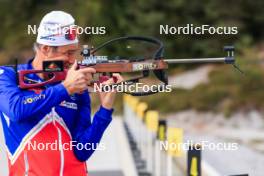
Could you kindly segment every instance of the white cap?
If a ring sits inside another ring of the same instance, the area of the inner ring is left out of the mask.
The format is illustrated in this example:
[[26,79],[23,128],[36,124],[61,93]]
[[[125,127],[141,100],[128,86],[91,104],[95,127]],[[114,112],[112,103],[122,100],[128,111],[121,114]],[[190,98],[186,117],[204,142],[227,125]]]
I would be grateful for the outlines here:
[[78,43],[78,39],[77,36],[72,39],[66,39],[68,38],[64,36],[66,35],[68,31],[67,30],[75,26],[74,22],[75,22],[74,18],[69,14],[65,12],[61,11],[52,11],[44,16],[41,21],[38,30],[37,43],[46,45],[51,46],[60,46]]

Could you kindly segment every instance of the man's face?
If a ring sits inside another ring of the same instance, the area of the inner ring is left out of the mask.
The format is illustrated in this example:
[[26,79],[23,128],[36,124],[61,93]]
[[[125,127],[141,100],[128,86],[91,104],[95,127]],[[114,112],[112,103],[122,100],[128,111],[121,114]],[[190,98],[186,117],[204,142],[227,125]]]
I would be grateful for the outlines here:
[[78,55],[77,56],[79,49],[78,44],[72,44],[70,45],[60,46],[56,48],[52,48],[47,51],[46,56],[46,60],[63,60],[64,62],[64,66],[65,68],[69,68],[74,62]]

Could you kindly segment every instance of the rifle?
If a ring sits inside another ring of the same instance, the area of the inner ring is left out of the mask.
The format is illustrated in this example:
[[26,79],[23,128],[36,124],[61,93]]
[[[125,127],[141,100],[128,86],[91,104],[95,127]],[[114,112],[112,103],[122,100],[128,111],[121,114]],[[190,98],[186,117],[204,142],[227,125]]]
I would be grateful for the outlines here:
[[[96,48],[89,48],[88,45],[84,45],[81,54],[83,58],[81,61],[78,61],[78,65],[79,69],[86,67],[90,67],[95,69],[96,73],[100,73],[99,79],[99,83],[109,78],[107,74],[111,77],[113,73],[124,73],[141,72],[141,75],[124,81],[116,84],[121,84],[130,85],[139,82],[139,80],[143,79],[149,76],[151,71],[152,71],[158,80],[164,85],[168,85],[168,78],[166,72],[169,64],[178,64],[201,63],[222,63],[231,64],[240,71],[238,67],[235,65],[234,50],[234,46],[225,46],[223,50],[227,52],[227,56],[223,57],[213,58],[201,58],[179,59],[164,59],[164,44],[159,40],[155,38],[150,37],[134,36],[123,37],[115,38],[104,43]],[[21,70],[17,71],[18,75],[18,84],[21,89],[26,89],[45,86],[45,85],[55,83],[64,80],[67,74],[67,70],[63,70],[63,61],[43,61],[43,70]],[[107,56],[96,55],[97,52],[103,48],[112,44],[119,41],[131,41],[129,40],[137,41],[141,41],[157,45],[157,48],[154,53],[153,57],[148,60],[143,58],[125,59],[117,59],[109,60]],[[39,83],[39,82],[32,83],[25,82],[27,79],[27,75],[32,74],[37,74],[41,73],[45,75],[45,77],[49,77],[49,79]],[[141,96],[154,94],[160,91],[157,89],[144,92],[124,92],[136,96]]]

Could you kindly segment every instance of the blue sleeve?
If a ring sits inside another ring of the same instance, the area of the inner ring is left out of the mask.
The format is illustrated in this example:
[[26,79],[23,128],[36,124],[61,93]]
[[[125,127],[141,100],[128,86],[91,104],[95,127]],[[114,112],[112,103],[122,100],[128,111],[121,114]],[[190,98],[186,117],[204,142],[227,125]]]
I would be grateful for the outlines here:
[[79,111],[79,120],[76,127],[74,136],[73,137],[73,141],[80,143],[84,146],[86,144],[90,144],[87,146],[93,146],[88,150],[84,148],[85,149],[79,150],[75,145],[74,149],[74,153],[78,160],[82,161],[86,161],[93,153],[96,149],[95,147],[98,145],[102,137],[104,132],[112,120],[112,117],[113,109],[109,110],[101,106],[97,112],[95,114],[92,123],[90,117],[91,117],[90,100],[88,92],[87,91],[83,97],[83,98]]
[[56,85],[48,88],[44,90],[39,94],[37,94],[32,91],[32,93],[28,95],[24,95],[21,89],[19,89],[16,80],[16,75],[15,71],[11,68],[1,67],[0,82],[0,110],[4,113],[9,117],[11,121],[17,122],[27,120],[35,114],[42,112],[50,112],[51,108],[60,103],[69,96],[65,87],[61,84]]

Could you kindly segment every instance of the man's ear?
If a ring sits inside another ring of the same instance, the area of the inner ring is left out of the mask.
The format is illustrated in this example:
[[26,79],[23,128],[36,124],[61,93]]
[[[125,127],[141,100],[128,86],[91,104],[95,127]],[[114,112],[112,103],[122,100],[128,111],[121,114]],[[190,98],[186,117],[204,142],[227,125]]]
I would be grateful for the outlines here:
[[41,45],[40,48],[41,52],[46,56],[48,56],[48,53],[52,51],[50,50],[53,49],[49,46],[47,45]]

